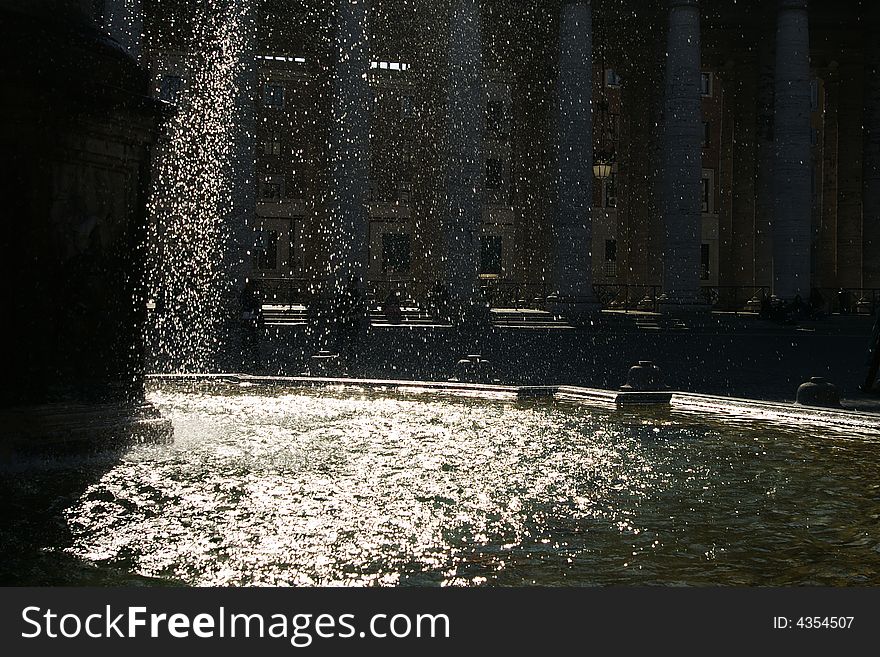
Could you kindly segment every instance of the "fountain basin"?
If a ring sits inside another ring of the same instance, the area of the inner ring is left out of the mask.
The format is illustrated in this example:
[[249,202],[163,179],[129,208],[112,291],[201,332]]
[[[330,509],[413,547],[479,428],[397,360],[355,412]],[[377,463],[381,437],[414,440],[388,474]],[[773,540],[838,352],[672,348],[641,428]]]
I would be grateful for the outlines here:
[[[62,510],[70,538],[45,548],[85,561],[111,578],[137,576],[186,585],[511,585],[867,585],[880,583],[880,546],[874,530],[880,503],[872,492],[880,459],[878,421],[870,416],[674,393],[667,405],[627,405],[582,388],[546,387],[522,396],[518,387],[410,382],[214,376],[152,378],[148,398],[175,427],[172,446],[135,446],[114,464],[97,467],[91,483]],[[46,493],[67,476],[83,477],[82,461],[68,475],[63,464],[46,471],[13,473],[12,484],[27,488],[45,480]]]

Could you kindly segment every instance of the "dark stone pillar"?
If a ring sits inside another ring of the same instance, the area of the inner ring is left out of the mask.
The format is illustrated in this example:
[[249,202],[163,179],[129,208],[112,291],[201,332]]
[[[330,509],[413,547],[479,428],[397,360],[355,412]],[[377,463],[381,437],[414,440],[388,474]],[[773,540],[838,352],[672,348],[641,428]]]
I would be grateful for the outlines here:
[[452,307],[453,321],[459,324],[467,324],[483,311],[477,309],[478,283],[482,221],[482,203],[485,177],[483,153],[483,122],[485,107],[479,6],[477,0],[460,0],[452,10],[447,50],[447,134],[446,279]]
[[230,38],[226,45],[234,59],[230,73],[232,78],[229,93],[233,107],[228,135],[230,147],[224,173],[229,185],[229,206],[225,207],[222,202],[218,208],[223,223],[221,279],[225,294],[223,314],[231,327],[225,330],[228,337],[220,361],[226,370],[248,364],[244,352],[246,340],[241,325],[241,300],[252,266],[251,254],[255,247],[255,211],[257,199],[256,162],[257,45],[257,0],[231,0],[229,8]]
[[547,300],[552,310],[580,324],[600,310],[592,288],[592,248],[593,152],[592,103],[593,79],[592,41],[592,8],[590,2],[568,2],[563,5],[560,23],[558,97],[558,179],[556,273],[556,293]]
[[168,438],[171,430],[144,401],[143,332],[145,317],[144,278],[145,207],[151,148],[161,110],[149,97],[148,76],[104,36],[85,9],[71,5],[60,15],[61,6],[37,2],[19,10],[0,8],[0,23],[6,28],[0,46],[0,83],[9,96],[0,109],[0,175],[6,183],[0,187],[0,205],[15,218],[15,227],[3,231],[1,275],[5,282],[2,303],[6,332],[0,351],[11,377],[0,396],[0,458],[19,451],[77,445],[119,444],[129,439]]
[[670,0],[666,73],[663,164],[663,212],[665,231],[663,266],[663,285],[664,299],[661,308],[666,312],[675,312],[687,309],[705,308],[699,294],[699,274],[701,231],[701,213],[700,192],[702,164],[701,141],[700,44],[700,14],[698,0]]
[[866,33],[864,132],[864,156],[863,160],[864,172],[863,213],[864,221],[863,236],[864,286],[870,288],[880,288],[880,45],[877,40],[877,29],[880,29],[880,19],[874,18],[874,28]]
[[779,298],[791,300],[798,296],[805,300],[810,297],[811,263],[811,214],[810,91],[809,30],[807,0],[779,0],[778,10],[776,48],[774,133],[775,137],[773,261],[773,293]]
[[814,281],[825,301],[831,301],[827,296],[834,293],[837,283],[838,180],[838,171],[840,162],[839,139],[839,128],[840,82],[836,65],[824,77],[825,100],[822,180],[822,199],[821,218],[818,229]]
[[[837,285],[846,288],[862,288],[862,276],[863,174],[862,150],[865,144],[865,135],[863,127],[863,112],[865,105],[863,94],[865,81],[863,64],[859,61],[847,61],[840,64],[838,139],[840,157],[838,159],[837,232]],[[854,303],[859,300],[860,295],[856,294],[853,299]]]
[[756,166],[755,189],[755,221],[754,225],[755,239],[754,279],[756,285],[772,288],[774,185],[774,105],[775,83],[775,6],[770,2],[765,5],[768,9],[762,13],[764,25],[758,44],[756,92],[756,133],[755,154]]
[[369,217],[366,204],[368,187],[370,160],[369,126],[371,93],[369,85],[370,56],[367,24],[368,2],[364,0],[338,0],[337,7],[335,58],[335,72],[333,88],[333,121],[330,162],[331,173],[330,232],[325,243],[329,253],[331,283],[333,291],[339,293],[354,279],[362,290],[366,281],[369,251]]

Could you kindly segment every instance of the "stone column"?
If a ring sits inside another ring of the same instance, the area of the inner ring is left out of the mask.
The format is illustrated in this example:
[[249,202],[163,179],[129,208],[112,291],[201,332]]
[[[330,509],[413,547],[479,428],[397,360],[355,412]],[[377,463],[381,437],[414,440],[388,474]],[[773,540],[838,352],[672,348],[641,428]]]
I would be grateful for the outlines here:
[[143,21],[142,0],[104,0],[104,26],[108,33],[136,60],[140,60],[143,31]]
[[880,288],[880,49],[876,37],[879,19],[875,18],[873,30],[866,33],[864,132],[863,227],[864,286],[870,288]]
[[218,274],[225,288],[224,313],[229,324],[227,342],[220,354],[220,362],[228,367],[237,367],[242,355],[243,339],[241,328],[241,296],[251,272],[251,257],[255,244],[254,220],[257,197],[255,174],[256,160],[257,26],[257,0],[230,0],[227,15],[227,45],[234,63],[230,68],[231,79],[226,89],[227,100],[232,106],[227,136],[230,144],[225,175],[228,182],[229,205],[226,209],[221,198],[218,209],[222,219],[222,261]]
[[666,73],[663,162],[663,197],[662,202],[665,232],[663,267],[663,284],[664,298],[661,308],[665,313],[706,307],[699,296],[699,274],[701,231],[701,211],[700,194],[702,163],[701,143],[700,42],[700,14],[698,0],[670,0]]
[[775,12],[771,2],[764,6],[770,9],[762,14],[765,27],[761,32],[758,47],[756,98],[756,131],[755,154],[756,166],[755,189],[755,219],[754,223],[755,241],[754,279],[756,285],[772,287],[773,241],[772,237],[774,202],[774,104],[775,82],[775,29],[773,29]]
[[477,0],[460,0],[452,10],[447,51],[447,141],[446,216],[447,220],[446,279],[455,323],[466,323],[476,310],[474,306],[477,299],[482,219],[482,205],[484,185],[483,128],[485,107],[479,6]]
[[560,24],[558,99],[558,183],[556,271],[556,292],[548,301],[553,312],[567,316],[578,323],[600,309],[592,288],[592,248],[593,150],[592,109],[593,76],[591,3],[587,2],[567,2],[563,5]]
[[369,217],[366,205],[370,162],[369,127],[371,94],[368,77],[370,66],[370,57],[367,26],[368,6],[367,0],[338,0],[335,45],[335,71],[333,85],[330,167],[330,233],[325,244],[328,250],[331,285],[338,291],[347,286],[353,278],[362,290],[367,280]]
[[[861,61],[849,61],[840,63],[838,138],[840,156],[838,160],[837,230],[837,285],[846,288],[862,288],[862,273],[863,175],[862,150],[865,144],[865,136],[863,128],[863,110],[865,106],[863,92],[865,80],[863,79],[864,69]],[[860,294],[855,294],[852,299],[853,304],[859,300]]]
[[779,0],[777,21],[774,130],[775,138],[774,187],[773,272],[773,293],[781,299],[791,300],[798,296],[805,300],[809,298],[811,271],[811,214],[810,85],[809,36],[807,0]]
[[822,198],[821,219],[818,230],[814,279],[823,297],[827,297],[837,286],[838,260],[837,255],[838,211],[838,169],[841,160],[839,146],[839,125],[840,81],[836,65],[825,74],[824,83],[825,94],[823,155]]

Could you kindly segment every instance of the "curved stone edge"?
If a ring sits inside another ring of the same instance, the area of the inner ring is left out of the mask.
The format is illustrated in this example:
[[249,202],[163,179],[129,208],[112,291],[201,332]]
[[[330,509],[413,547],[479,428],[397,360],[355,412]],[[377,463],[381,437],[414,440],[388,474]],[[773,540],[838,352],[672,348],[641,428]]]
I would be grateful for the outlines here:
[[210,382],[244,385],[267,385],[293,388],[320,387],[355,388],[416,393],[436,392],[462,396],[515,400],[529,400],[568,401],[606,408],[641,407],[667,408],[674,411],[695,412],[724,419],[733,412],[744,419],[785,424],[795,423],[850,432],[855,436],[880,436],[880,415],[853,410],[806,407],[790,403],[708,395],[669,390],[641,392],[631,392],[561,385],[535,386],[517,386],[452,382],[298,377],[279,377],[236,374],[154,374],[147,377],[148,385],[153,382],[201,383]]
[[436,392],[449,394],[525,400],[539,399],[577,401],[604,406],[640,405],[669,405],[673,394],[669,391],[647,392],[628,392],[572,386],[516,386],[493,384],[468,383],[455,381],[421,381],[304,377],[286,377],[233,374],[157,374],[147,376],[147,382],[174,382],[185,383],[214,382],[243,385],[267,385],[294,388],[319,387],[352,387],[379,390],[391,390],[403,392]]
[[735,413],[740,417],[751,420],[784,423],[796,423],[814,426],[819,426],[850,432],[854,435],[876,437],[880,436],[880,414],[841,408],[814,407],[775,401],[752,400],[744,398],[722,397],[692,393],[678,392],[673,394],[672,406],[674,410],[697,412],[722,416]]

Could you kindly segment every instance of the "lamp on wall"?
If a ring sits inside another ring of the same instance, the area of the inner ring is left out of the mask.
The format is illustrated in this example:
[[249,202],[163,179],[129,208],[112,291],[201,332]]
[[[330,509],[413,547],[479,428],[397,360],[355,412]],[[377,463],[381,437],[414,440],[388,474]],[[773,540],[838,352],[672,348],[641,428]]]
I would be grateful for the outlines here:
[[597,157],[594,162],[593,169],[594,177],[601,180],[609,178],[611,174],[613,166],[611,162],[602,160]]
[[615,158],[613,128],[609,111],[609,105],[606,94],[606,87],[610,81],[605,77],[610,74],[602,58],[602,76],[600,98],[598,103],[597,124],[597,130],[599,137],[598,148],[594,154],[593,172],[596,179],[603,180],[609,178],[612,174]]

